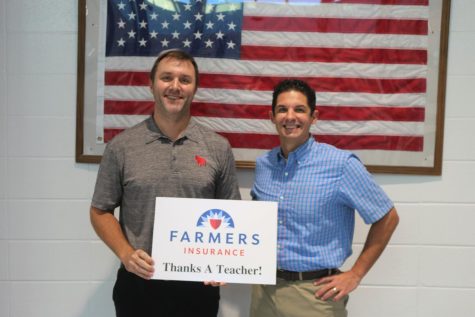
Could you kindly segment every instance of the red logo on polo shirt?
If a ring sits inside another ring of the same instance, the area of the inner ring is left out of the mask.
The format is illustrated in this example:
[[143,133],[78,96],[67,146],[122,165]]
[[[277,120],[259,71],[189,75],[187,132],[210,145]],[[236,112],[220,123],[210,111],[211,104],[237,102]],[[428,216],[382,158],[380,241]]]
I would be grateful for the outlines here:
[[206,164],[206,159],[198,155],[196,155],[195,158],[195,160],[199,166],[205,166]]

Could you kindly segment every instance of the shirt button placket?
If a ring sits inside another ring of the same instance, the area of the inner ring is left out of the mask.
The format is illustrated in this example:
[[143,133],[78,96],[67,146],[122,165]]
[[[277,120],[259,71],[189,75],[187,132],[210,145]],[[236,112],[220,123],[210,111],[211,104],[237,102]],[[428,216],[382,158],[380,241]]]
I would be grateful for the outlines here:
[[175,142],[172,143],[171,160],[171,167],[173,171],[177,171],[178,168],[177,163],[177,159],[178,151],[177,143]]
[[[288,175],[289,175],[288,171],[284,170],[282,176],[282,183],[281,190],[279,196],[279,203],[283,211],[284,210],[286,209],[285,204],[286,195],[284,194],[287,192],[288,180]],[[285,237],[285,214],[286,213],[282,212],[279,219],[278,220],[278,225],[281,237]],[[277,250],[280,255],[280,256],[284,256],[284,252],[283,241],[279,241],[277,246]]]

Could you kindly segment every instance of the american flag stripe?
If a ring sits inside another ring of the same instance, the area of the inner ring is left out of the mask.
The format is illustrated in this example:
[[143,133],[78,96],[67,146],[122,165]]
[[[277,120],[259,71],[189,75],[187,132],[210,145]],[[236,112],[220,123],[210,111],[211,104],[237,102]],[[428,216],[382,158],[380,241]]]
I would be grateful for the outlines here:
[[[319,136],[319,141],[330,144],[334,144],[335,146],[349,150],[358,150],[363,148],[367,150],[400,151],[410,151],[414,152],[419,151],[423,146],[423,137],[401,136],[379,135],[369,135],[365,136],[357,135],[348,135],[346,136],[326,134]],[[270,147],[274,147],[279,145],[279,139],[277,135],[267,135],[259,133],[228,133],[220,132],[219,134],[227,138],[230,143],[235,148],[235,152],[242,155],[251,153],[255,156],[262,154],[262,150],[266,150]],[[124,130],[123,128],[110,128],[104,130],[104,138],[109,140]]]
[[293,18],[244,16],[243,21],[243,30],[252,30],[274,32],[286,31],[287,32],[312,32],[335,33],[356,33],[379,34],[401,34],[426,35],[428,28],[427,21],[415,20],[370,19],[357,19],[317,18],[309,18],[303,17]]
[[[369,120],[392,121],[405,121],[424,122],[424,109],[415,107],[379,107],[375,106],[363,107],[356,107],[340,105],[338,106],[317,106],[320,120],[339,120],[348,121],[352,120],[359,121]],[[226,118],[268,119],[271,106],[246,104],[242,105],[221,103],[212,103],[194,102],[191,111],[193,116],[221,117]],[[108,100],[105,104],[105,113],[110,114],[133,115],[133,114],[144,115],[148,115],[153,112],[154,105],[154,101],[118,101]]]
[[[353,78],[303,77],[298,77],[304,80],[318,91],[337,92],[347,92],[356,91],[374,93],[420,93],[426,91],[426,80],[422,78],[386,79]],[[201,74],[199,80],[201,88],[242,89],[242,88],[269,91],[282,79],[278,77],[259,76],[226,75],[216,81],[216,74]],[[107,72],[105,79],[106,85],[123,85],[130,84],[134,86],[150,86],[149,73],[121,72]]]
[[[351,92],[347,93],[338,93],[326,92],[317,94],[318,105],[348,105],[363,106],[368,105],[391,106],[414,107],[423,107],[426,103],[426,95],[413,93],[409,94],[376,94]],[[225,89],[198,89],[194,101],[199,102],[238,104],[270,105],[272,97],[272,92],[268,91],[252,91],[243,96],[241,90]],[[106,100],[117,101],[117,100],[128,101],[146,101],[151,99],[149,87],[113,86],[105,88],[105,96]]]
[[[307,28],[306,23],[311,23],[313,27],[323,26],[321,29],[310,29],[309,32],[317,32],[331,33],[336,32],[355,33],[354,29],[346,30],[349,25],[368,34],[381,32],[383,29],[376,27],[368,30],[363,26],[383,26],[383,28],[390,26],[399,26],[409,34],[413,33],[423,35],[427,32],[419,33],[427,29],[427,21],[429,17],[428,11],[426,10],[428,3],[415,5],[416,1],[409,0],[411,5],[401,3],[383,4],[382,1],[376,0],[380,3],[366,3],[362,1],[358,4],[352,4],[340,5],[344,3],[340,1],[335,1],[324,3],[316,3],[311,10],[309,6],[301,5],[292,5],[284,6],[273,3],[246,3],[244,9],[243,30],[247,30],[257,28],[263,29],[263,26],[285,31],[286,28],[280,29],[284,22],[295,22],[294,18],[302,19],[302,29],[296,29],[297,32]],[[391,28],[395,31],[388,33],[401,34],[401,30],[395,30]],[[277,22],[273,26],[269,21]],[[327,27],[323,27],[325,23],[329,23]],[[412,27],[407,29],[406,25]],[[255,16],[255,20],[250,18]]]
[[[196,58],[201,73],[206,74],[226,74],[233,70],[232,74],[243,75],[253,75],[255,70],[259,70],[259,75],[272,76],[283,76],[290,74],[297,76],[303,76],[307,77],[313,74],[329,77],[337,75],[344,77],[354,77],[356,73],[362,78],[413,78],[424,77],[428,74],[426,65],[413,65],[371,64],[355,63],[350,66],[346,63],[300,63],[272,61],[233,60],[205,58]],[[143,78],[142,85],[145,85],[145,80],[148,80],[148,75],[155,58],[121,57],[109,57],[106,61],[107,74],[106,79],[115,72],[131,72],[134,77],[136,73],[142,73]],[[109,85],[118,85],[119,83],[111,81]]]
[[242,31],[241,41],[243,46],[266,46],[287,47],[309,47],[309,43],[319,43],[315,49],[324,48],[330,48],[334,47],[352,49],[350,48],[371,49],[377,48],[392,49],[397,49],[402,52],[405,49],[424,50],[427,45],[427,37],[420,35],[365,34],[326,33],[294,32],[284,32],[274,33],[255,31]]
[[[356,91],[364,93],[384,93],[388,94],[395,93],[420,93],[426,91],[426,83],[425,79],[416,78],[406,79],[380,79],[358,78],[339,78],[317,77],[298,77],[304,80],[315,89],[318,91],[335,92],[352,92]],[[228,75],[217,81],[215,75],[211,75],[203,74],[200,78],[200,86],[204,88],[239,89],[244,88],[267,91],[271,90],[282,78],[262,76],[250,76]],[[294,76],[286,76],[289,78]]]
[[[320,1],[318,11],[312,10],[308,10],[308,6],[302,6],[298,5],[290,6],[277,6],[271,3],[261,3],[257,6],[247,5],[244,12],[246,16],[274,16],[297,17],[314,17],[370,19],[381,18],[406,19],[415,19],[419,20],[423,19],[428,20],[428,12],[425,7],[429,3],[426,1],[409,0],[404,3],[404,1],[400,1],[386,2],[378,0],[372,1],[357,1],[351,2],[338,1],[340,5],[345,2],[345,6],[335,6],[337,1],[333,1]],[[315,0],[308,0],[310,4],[315,3]],[[292,4],[293,0],[288,2]]]
[[355,49],[347,48],[342,52],[342,48],[319,48],[293,47],[283,50],[282,47],[269,47],[249,46],[241,46],[241,58],[245,59],[258,60],[290,61],[309,62],[362,63],[410,64],[427,64],[427,52],[424,50],[409,50],[387,49]]
[[[315,134],[330,134],[339,135],[366,134],[370,135],[375,134],[379,134],[378,131],[384,130],[385,134],[390,135],[408,135],[421,134],[423,126],[420,122],[403,122],[403,123],[387,121],[332,121],[328,120],[321,121],[318,125],[312,126],[311,132]],[[275,126],[267,119],[224,118],[208,117],[197,117],[196,120],[204,125],[213,127],[217,131],[223,132],[240,133],[244,127],[248,133],[252,133],[275,134]],[[109,127],[118,129],[127,127],[130,122],[136,124],[146,119],[149,115],[108,115],[105,120]]]
[[[420,150],[423,145],[423,138],[408,136],[372,135],[363,136],[359,135],[346,135],[346,136],[326,134],[319,136],[319,141],[325,143],[332,144],[340,148],[351,150],[357,150],[363,148],[367,150],[400,151],[407,151],[416,152]],[[266,149],[269,145],[274,147],[279,145],[279,140],[277,135],[267,135],[247,133],[248,134],[234,133],[219,133],[228,139],[231,144],[239,144],[243,147],[237,149],[240,150],[250,151],[247,149]],[[254,154],[260,154],[257,150]],[[236,151],[238,154],[242,151]]]
[[[293,5],[291,0],[286,4],[251,2],[244,3],[239,59],[196,57],[200,70],[200,85],[192,106],[192,114],[197,121],[225,136],[239,153],[247,149],[256,155],[278,144],[278,138],[269,117],[272,88],[283,78],[293,77],[307,80],[317,92],[317,104],[320,116],[318,123],[312,130],[319,140],[352,150],[372,150],[418,152],[423,150],[427,101],[428,25],[429,13],[427,0],[401,0],[321,1],[316,6],[313,0],[306,5]],[[148,74],[155,57],[137,56],[106,56],[104,95],[104,140],[108,141],[121,130],[141,121],[153,111],[153,101],[150,92]]]

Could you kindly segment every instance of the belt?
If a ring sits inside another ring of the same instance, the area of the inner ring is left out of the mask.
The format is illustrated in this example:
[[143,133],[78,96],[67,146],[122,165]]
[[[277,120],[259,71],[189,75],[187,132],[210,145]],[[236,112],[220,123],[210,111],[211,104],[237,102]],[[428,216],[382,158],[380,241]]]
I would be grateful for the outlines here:
[[299,272],[290,271],[282,270],[279,269],[276,276],[285,280],[290,281],[295,281],[300,280],[298,281],[317,279],[323,277],[333,275],[341,272],[337,269],[324,269],[315,271]]

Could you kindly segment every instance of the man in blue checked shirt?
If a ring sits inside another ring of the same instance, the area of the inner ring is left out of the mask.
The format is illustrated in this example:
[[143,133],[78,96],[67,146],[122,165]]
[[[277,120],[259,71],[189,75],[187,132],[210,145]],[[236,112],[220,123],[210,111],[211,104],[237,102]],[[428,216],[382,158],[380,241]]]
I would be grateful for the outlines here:
[[[317,120],[318,112],[315,108],[316,100],[315,93],[305,82],[298,80],[284,80],[276,86],[273,93],[271,119],[275,125],[280,139],[280,145],[258,159],[256,163],[256,178],[251,193],[254,200],[278,201],[278,218],[277,285],[256,285],[253,289],[251,308],[251,317],[298,317],[302,316],[337,317],[347,316],[346,306],[350,292],[357,287],[386,247],[399,221],[399,217],[392,202],[354,154],[316,141],[310,134],[310,128]],[[339,269],[352,252],[355,209],[366,223],[371,225],[363,250],[350,270],[342,273]]]

